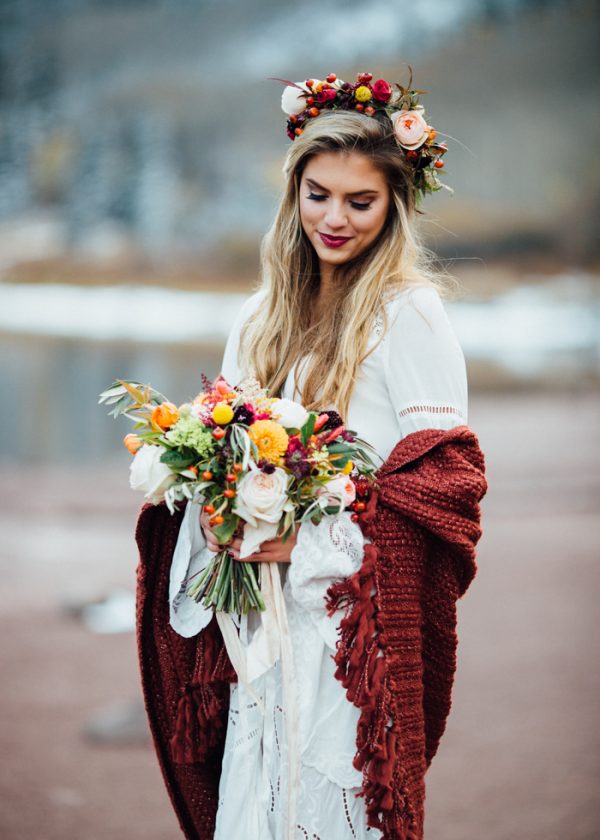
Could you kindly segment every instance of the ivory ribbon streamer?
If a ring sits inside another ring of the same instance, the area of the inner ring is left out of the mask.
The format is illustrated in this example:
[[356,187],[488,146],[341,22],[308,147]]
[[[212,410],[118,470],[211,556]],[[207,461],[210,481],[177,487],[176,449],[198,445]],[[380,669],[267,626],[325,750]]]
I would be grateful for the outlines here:
[[248,647],[244,648],[240,640],[238,630],[230,614],[217,611],[216,616],[229,657],[240,681],[257,702],[264,716],[264,706],[250,685],[252,681],[269,669],[280,657],[286,714],[288,751],[288,799],[287,830],[288,840],[294,840],[296,819],[297,795],[299,780],[299,758],[297,744],[296,681],[291,640],[278,563],[260,563],[260,585],[266,609],[260,613],[261,624],[256,630]]

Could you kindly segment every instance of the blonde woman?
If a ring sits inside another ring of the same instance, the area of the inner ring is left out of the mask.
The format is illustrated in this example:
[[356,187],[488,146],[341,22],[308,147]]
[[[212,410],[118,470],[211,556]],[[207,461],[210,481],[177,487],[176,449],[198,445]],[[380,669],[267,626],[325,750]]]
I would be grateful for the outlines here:
[[[397,444],[422,430],[438,430],[440,436],[467,424],[467,383],[464,357],[442,302],[447,280],[433,273],[415,228],[418,175],[406,153],[419,146],[400,144],[400,128],[388,109],[375,108],[372,114],[345,106],[361,85],[353,85],[339,108],[320,108],[318,118],[296,117],[287,127],[301,126],[286,156],[284,193],[276,217],[262,244],[262,280],[233,323],[223,358],[222,374],[232,385],[253,374],[272,394],[300,402],[309,409],[336,412],[350,428],[373,445],[385,465]],[[269,646],[262,613],[241,617],[237,623],[245,657],[244,673],[231,683],[225,703],[226,734],[211,770],[218,795],[215,823],[208,805],[204,825],[191,828],[181,804],[182,779],[168,781],[186,836],[238,840],[297,839],[348,840],[400,837],[416,840],[422,835],[421,805],[407,804],[410,818],[399,813],[408,796],[393,765],[387,779],[372,768],[366,799],[365,776],[354,756],[377,701],[361,701],[340,675],[340,636],[345,610],[331,608],[331,586],[358,578],[368,538],[349,510],[315,524],[304,522],[284,544],[279,538],[263,543],[251,560],[279,564],[293,667],[286,673],[278,651]],[[188,504],[178,533],[171,570],[171,626],[185,640],[202,639],[213,614],[191,600],[176,599],[182,579],[200,568],[219,547],[206,515],[194,504]],[[304,85],[290,95],[305,99],[315,88]],[[230,553],[239,560],[240,538],[229,543]],[[396,731],[388,713],[383,735]],[[382,751],[396,755],[400,747],[394,734],[394,746]],[[367,598],[376,597],[376,587],[368,587]],[[207,727],[208,714],[196,714]]]

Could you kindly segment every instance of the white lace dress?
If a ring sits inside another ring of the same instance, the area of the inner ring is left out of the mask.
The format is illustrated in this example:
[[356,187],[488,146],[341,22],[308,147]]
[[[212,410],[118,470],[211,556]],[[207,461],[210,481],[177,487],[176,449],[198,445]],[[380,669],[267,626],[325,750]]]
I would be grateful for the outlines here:
[[[298,778],[294,784],[294,826],[288,821],[288,723],[281,663],[266,656],[261,633],[261,615],[253,614],[238,621],[240,640],[247,654],[249,683],[231,685],[229,717],[220,785],[215,840],[367,840],[381,837],[379,830],[367,828],[363,798],[357,798],[362,776],[352,765],[359,712],[345,697],[344,689],[334,676],[333,654],[341,615],[326,616],[325,593],[333,581],[350,575],[361,566],[364,539],[358,526],[346,511],[315,524],[305,523],[299,528],[290,564],[279,564],[293,661],[294,726],[289,738],[294,740]],[[448,428],[467,423],[467,383],[464,356],[438,293],[434,289],[418,287],[405,290],[388,305],[389,328],[382,340],[362,365],[350,403],[347,426],[370,442],[384,461],[397,441],[411,432],[426,428]],[[210,557],[199,523],[199,505],[188,503],[171,565],[171,623],[176,631],[189,638],[207,625],[213,614],[185,596],[185,579],[205,566]],[[240,328],[262,297],[259,291],[246,300],[228,338],[221,373],[234,385],[246,374],[236,363]],[[291,371],[282,396],[299,399]],[[382,321],[375,325],[372,340],[374,346],[382,335]]]

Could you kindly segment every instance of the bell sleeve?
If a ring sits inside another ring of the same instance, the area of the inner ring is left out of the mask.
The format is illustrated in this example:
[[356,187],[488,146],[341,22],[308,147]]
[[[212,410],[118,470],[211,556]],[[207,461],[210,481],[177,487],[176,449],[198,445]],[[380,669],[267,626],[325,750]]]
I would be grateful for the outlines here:
[[180,527],[172,558],[169,583],[170,625],[178,634],[187,638],[197,634],[208,625],[213,615],[212,609],[207,609],[186,594],[187,589],[195,577],[206,568],[214,554],[208,549],[200,524],[200,503],[188,501]]
[[430,428],[445,430],[468,423],[468,392],[466,366],[464,355],[437,289],[417,286],[395,300],[390,313],[390,325],[386,336],[383,357],[385,379],[399,428],[399,437],[403,438],[415,431]]
[[221,368],[221,373],[228,383],[233,386],[237,385],[248,372],[245,366],[238,359],[241,332],[245,323],[263,298],[264,292],[261,289],[253,294],[244,302],[238,315],[235,320],[228,337],[225,348]]
[[338,627],[344,612],[338,611],[328,616],[326,605],[326,592],[335,581],[352,576],[360,568],[363,558],[364,537],[359,525],[351,520],[351,511],[343,511],[332,516],[323,517],[320,523],[303,522],[298,529],[296,543],[292,550],[287,579],[291,596],[310,616],[323,640],[331,650],[335,650],[338,637]]

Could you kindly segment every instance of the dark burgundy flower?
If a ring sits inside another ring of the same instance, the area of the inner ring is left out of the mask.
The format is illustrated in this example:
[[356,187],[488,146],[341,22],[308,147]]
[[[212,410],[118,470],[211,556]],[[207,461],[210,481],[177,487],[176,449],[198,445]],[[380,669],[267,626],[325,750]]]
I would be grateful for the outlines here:
[[250,404],[244,404],[237,408],[234,413],[233,422],[246,424],[247,425],[251,425],[255,420],[255,414]]
[[388,102],[392,93],[392,89],[388,82],[382,79],[377,79],[371,86],[373,97],[376,100],[380,102]]
[[328,419],[319,431],[321,432],[328,431],[343,425],[343,421],[340,415],[336,412],[328,409],[327,411],[321,413],[328,413]]
[[311,468],[302,449],[298,449],[290,453],[286,453],[284,460],[286,466],[296,478],[300,479],[310,474]]

